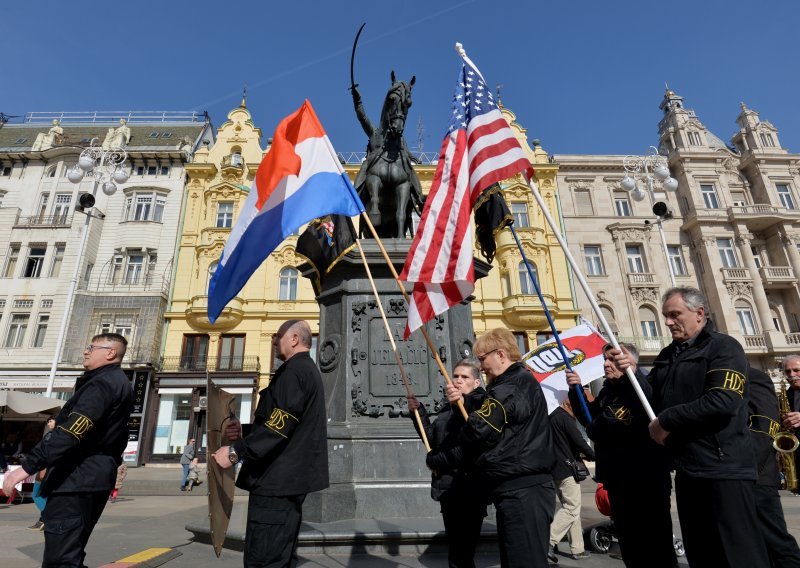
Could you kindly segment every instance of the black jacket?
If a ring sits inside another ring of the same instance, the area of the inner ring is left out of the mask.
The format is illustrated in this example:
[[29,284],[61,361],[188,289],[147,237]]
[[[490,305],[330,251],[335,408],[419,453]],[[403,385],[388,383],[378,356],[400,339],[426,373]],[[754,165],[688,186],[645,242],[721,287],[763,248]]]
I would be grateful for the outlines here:
[[[443,409],[432,422],[424,405],[420,405],[419,410],[420,417],[424,430],[432,449],[441,448],[453,448],[457,446],[461,429],[466,423],[459,408],[445,402]],[[432,472],[431,493],[432,498],[437,501],[444,499],[456,499],[464,497],[472,491],[472,478],[468,478],[464,467],[456,468],[446,467]],[[483,387],[479,387],[464,397],[464,405],[467,412],[475,410],[480,406],[485,396],[485,391]],[[419,429],[412,413],[411,418],[418,433]]]
[[329,484],[326,417],[323,385],[319,370],[306,351],[294,355],[279,368],[268,387],[260,392],[254,420],[248,435],[232,444],[235,450],[244,462],[236,481],[236,486],[255,494],[265,496],[284,496],[305,494],[327,488]]
[[128,441],[128,423],[133,407],[133,397],[130,382],[118,364],[110,364],[84,373],[76,382],[76,391],[57,416],[55,429],[26,455],[21,467],[30,475],[47,467],[47,473],[42,485],[42,494],[76,492],[110,491],[115,487],[117,468],[122,460],[122,454]]
[[[617,380],[606,380],[596,398],[587,404],[593,420],[589,423],[582,412],[578,412],[576,416],[585,427],[589,436],[593,440],[596,457],[596,480],[607,484],[615,482],[636,481],[652,477],[663,477],[669,470],[669,460],[666,450],[651,440],[648,429],[649,419],[636,393],[626,375]],[[637,369],[636,378],[646,397],[651,398],[652,390],[650,384]],[[574,408],[578,408],[577,393],[570,387],[569,396]]]
[[435,450],[428,454],[427,463],[432,470],[447,467],[456,467],[464,463],[471,463],[484,488],[494,494],[509,490],[540,484],[552,480],[551,473],[554,459],[547,406],[541,387],[534,377],[520,362],[512,364],[504,373],[494,379],[488,389],[480,409],[470,414],[468,422],[461,430],[458,447],[447,450]]
[[693,477],[716,479],[756,479],[756,471],[748,424],[748,408],[747,361],[742,347],[733,338],[712,330],[712,325],[709,321],[689,347],[677,355],[675,343],[662,350],[654,362],[649,378],[653,389],[653,407],[663,428],[670,432],[666,442],[677,471]]
[[595,454],[592,448],[586,442],[578,429],[576,421],[564,408],[558,407],[550,415],[550,422],[555,460],[552,472],[552,478],[558,482],[572,476],[573,472],[566,462],[574,460],[582,454],[592,462],[595,458]]
[[[774,434],[782,429],[779,418],[778,401],[772,380],[766,373],[751,367],[748,371],[748,377],[750,388],[750,395],[748,404],[750,417],[750,429],[758,476],[757,485],[779,487],[779,470],[776,452],[772,444]],[[789,459],[794,460],[794,455],[790,455]]]

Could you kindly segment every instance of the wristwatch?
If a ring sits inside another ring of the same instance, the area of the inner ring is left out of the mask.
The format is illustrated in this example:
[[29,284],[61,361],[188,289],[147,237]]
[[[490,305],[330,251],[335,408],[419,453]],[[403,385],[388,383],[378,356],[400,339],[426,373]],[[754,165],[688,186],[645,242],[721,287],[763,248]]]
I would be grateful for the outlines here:
[[239,459],[239,457],[233,446],[229,446],[229,450],[228,455],[230,462],[234,465],[238,463]]

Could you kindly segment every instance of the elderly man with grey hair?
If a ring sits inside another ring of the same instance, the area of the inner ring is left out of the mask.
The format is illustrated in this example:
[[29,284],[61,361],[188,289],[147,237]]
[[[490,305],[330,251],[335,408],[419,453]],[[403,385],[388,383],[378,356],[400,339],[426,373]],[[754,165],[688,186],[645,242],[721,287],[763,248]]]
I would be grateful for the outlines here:
[[[791,354],[784,357],[781,363],[781,368],[784,376],[789,386],[787,393],[788,400],[791,411],[781,418],[785,427],[797,429],[800,428],[800,354]],[[795,459],[798,472],[800,470],[800,452],[795,452]],[[794,489],[794,495],[800,495],[800,490]]]
[[756,517],[754,491],[757,475],[748,424],[748,364],[744,351],[736,340],[716,331],[708,318],[705,298],[699,290],[689,287],[676,287],[668,290],[662,298],[662,313],[674,341],[657,355],[649,378],[653,390],[652,401],[656,417],[649,425],[650,436],[658,443],[667,447],[675,468],[676,501],[688,560],[692,567],[731,567],[752,568],[769,566],[767,551],[759,530]]

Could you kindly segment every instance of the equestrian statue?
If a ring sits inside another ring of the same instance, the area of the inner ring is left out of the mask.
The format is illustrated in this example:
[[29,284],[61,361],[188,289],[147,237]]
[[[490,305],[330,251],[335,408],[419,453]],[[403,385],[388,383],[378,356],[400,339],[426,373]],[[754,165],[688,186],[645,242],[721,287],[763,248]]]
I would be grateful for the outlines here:
[[[355,186],[379,237],[384,238],[405,238],[406,234],[413,236],[412,212],[416,211],[421,216],[424,200],[420,182],[413,168],[413,160],[403,137],[403,133],[408,111],[412,103],[411,90],[415,82],[415,76],[408,82],[396,80],[394,70],[391,74],[391,86],[385,98],[378,127],[374,126],[365,112],[360,94],[353,76],[353,59],[351,58],[351,90],[356,114],[361,125],[368,137],[367,154],[356,177]],[[361,236],[370,235],[362,225]],[[362,25],[353,47],[353,57],[358,39]]]

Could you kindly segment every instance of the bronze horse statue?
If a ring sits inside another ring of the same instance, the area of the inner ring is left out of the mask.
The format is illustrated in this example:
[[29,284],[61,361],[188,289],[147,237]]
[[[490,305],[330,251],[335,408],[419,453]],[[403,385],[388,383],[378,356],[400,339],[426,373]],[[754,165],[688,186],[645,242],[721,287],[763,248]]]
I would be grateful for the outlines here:
[[[381,114],[380,126],[375,128],[364,110],[360,94],[354,82],[351,87],[356,114],[368,138],[367,155],[356,177],[355,186],[379,237],[386,238],[404,238],[407,233],[413,237],[412,211],[421,215],[424,200],[420,183],[412,164],[412,158],[403,137],[403,133],[408,112],[412,103],[411,90],[415,82],[415,76],[409,82],[397,81],[392,70],[391,77],[392,84],[386,95]],[[362,228],[362,235],[367,234]]]

